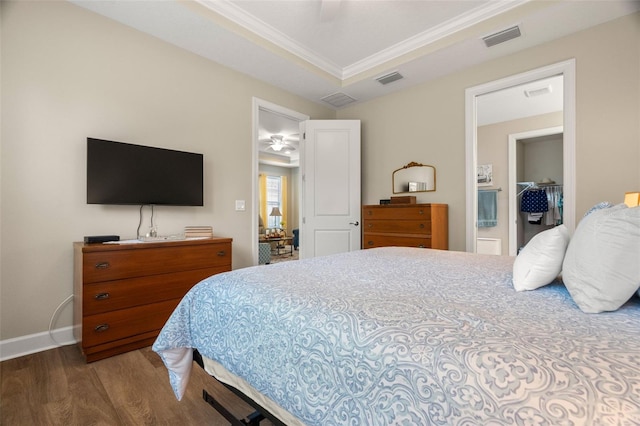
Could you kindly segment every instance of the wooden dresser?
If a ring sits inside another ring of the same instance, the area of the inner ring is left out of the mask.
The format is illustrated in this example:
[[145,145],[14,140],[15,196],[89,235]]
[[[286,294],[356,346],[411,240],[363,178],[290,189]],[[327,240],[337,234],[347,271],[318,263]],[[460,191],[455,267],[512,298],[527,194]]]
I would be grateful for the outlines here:
[[74,335],[88,363],[94,361],[125,352],[151,345],[166,321],[181,299],[192,286],[208,276],[232,270],[232,238],[214,238],[207,239],[131,244],[96,244],[74,243]]
[[448,205],[444,204],[389,204],[387,205],[366,205],[362,207],[363,237],[362,249],[387,246],[419,247],[448,250]]

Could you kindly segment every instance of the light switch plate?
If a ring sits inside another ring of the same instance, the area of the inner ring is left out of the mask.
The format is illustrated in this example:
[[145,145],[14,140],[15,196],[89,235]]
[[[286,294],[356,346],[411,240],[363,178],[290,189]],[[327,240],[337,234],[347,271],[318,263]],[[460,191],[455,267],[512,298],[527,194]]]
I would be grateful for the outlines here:
[[245,200],[236,200],[235,203],[235,210],[238,211],[245,211],[246,207],[245,206]]

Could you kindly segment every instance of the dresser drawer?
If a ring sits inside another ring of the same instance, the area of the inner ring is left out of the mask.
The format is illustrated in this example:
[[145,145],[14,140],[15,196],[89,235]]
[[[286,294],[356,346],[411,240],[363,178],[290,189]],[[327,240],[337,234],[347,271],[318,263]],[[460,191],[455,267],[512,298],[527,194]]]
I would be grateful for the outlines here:
[[431,248],[432,243],[431,238],[427,236],[423,237],[401,236],[397,235],[369,234],[365,233],[363,237],[363,249],[390,246],[414,247],[425,248]]
[[83,300],[82,307],[84,315],[93,315],[98,313],[121,309],[183,297],[195,284],[212,275],[230,270],[223,266],[215,268],[209,268],[159,275],[85,284],[83,291]]
[[151,345],[162,327],[185,294],[196,284],[209,276],[232,270],[232,238],[215,238],[133,244],[98,244],[74,243],[74,323],[73,334],[87,362],[92,362],[132,350]]
[[180,271],[205,268],[213,266],[227,266],[231,269],[231,243],[220,243],[218,244],[206,244],[189,246],[187,251],[184,247],[170,245],[163,247],[144,248],[136,245],[135,249],[127,250],[109,250],[84,253],[82,263],[83,283],[88,283],[162,274]]
[[363,213],[362,217],[363,221],[369,219],[396,220],[431,220],[431,210],[430,208],[418,205],[412,206],[408,205],[398,206],[385,205],[387,206],[368,206],[363,208]]
[[404,220],[400,221],[394,220],[375,220],[363,219],[363,232],[375,232],[420,234],[431,235],[431,220]]
[[181,299],[174,299],[172,300],[104,313],[84,317],[82,333],[82,344],[87,347],[98,345],[152,331],[159,331],[163,326]]

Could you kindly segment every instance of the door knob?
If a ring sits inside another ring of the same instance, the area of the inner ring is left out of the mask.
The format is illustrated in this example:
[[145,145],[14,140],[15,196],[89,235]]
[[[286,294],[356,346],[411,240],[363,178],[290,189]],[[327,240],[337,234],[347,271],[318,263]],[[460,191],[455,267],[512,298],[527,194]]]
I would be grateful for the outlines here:
[[355,221],[357,222],[351,222],[348,224],[352,225],[357,226],[359,225],[359,221]]

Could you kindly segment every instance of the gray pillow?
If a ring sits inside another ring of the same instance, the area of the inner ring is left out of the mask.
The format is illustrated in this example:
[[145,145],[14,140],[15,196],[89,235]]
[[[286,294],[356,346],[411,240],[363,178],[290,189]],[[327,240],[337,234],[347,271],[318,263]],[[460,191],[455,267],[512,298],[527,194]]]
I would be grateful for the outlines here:
[[573,299],[580,309],[588,313],[594,313],[616,310],[631,298],[640,287],[640,207],[628,208],[623,203],[614,207],[597,210],[582,219],[570,241],[564,259],[562,271],[563,280]]

